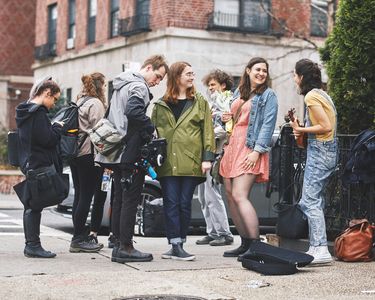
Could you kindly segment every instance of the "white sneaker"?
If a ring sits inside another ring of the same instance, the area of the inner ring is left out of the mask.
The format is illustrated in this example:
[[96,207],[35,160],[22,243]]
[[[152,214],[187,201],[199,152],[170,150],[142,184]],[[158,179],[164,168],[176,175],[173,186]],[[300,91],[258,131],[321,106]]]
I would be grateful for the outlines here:
[[313,254],[314,260],[310,263],[313,264],[324,264],[331,263],[333,260],[331,255],[329,251],[327,246],[318,246],[314,248],[316,249],[315,250]]
[[311,246],[310,244],[308,251],[305,253],[312,256],[314,256],[315,251],[316,247],[315,246]]

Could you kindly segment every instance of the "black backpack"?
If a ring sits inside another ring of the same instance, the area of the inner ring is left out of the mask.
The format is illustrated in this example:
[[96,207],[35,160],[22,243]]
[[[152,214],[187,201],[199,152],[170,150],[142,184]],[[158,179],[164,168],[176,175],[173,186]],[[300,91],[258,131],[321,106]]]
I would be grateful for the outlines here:
[[80,141],[78,136],[79,128],[79,108],[92,97],[86,97],[79,106],[75,102],[71,102],[66,106],[60,109],[55,115],[52,120],[52,124],[57,121],[64,122],[63,131],[61,136],[60,147],[60,155],[63,161],[69,161],[77,157],[79,150],[82,146],[87,137],[87,134],[84,135]]
[[369,130],[363,130],[353,141],[353,142],[344,171],[343,178],[343,183],[346,185],[353,183],[359,183],[361,182],[366,184],[375,182],[375,131]]

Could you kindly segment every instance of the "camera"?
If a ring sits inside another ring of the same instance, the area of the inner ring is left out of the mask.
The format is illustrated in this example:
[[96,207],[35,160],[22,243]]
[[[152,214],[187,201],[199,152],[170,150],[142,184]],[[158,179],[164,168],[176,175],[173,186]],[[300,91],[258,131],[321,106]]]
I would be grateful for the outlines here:
[[159,138],[157,139],[151,140],[151,141],[143,146],[142,147],[140,153],[141,159],[148,162],[151,166],[161,166],[163,163],[166,156],[166,150],[167,142],[165,138]]

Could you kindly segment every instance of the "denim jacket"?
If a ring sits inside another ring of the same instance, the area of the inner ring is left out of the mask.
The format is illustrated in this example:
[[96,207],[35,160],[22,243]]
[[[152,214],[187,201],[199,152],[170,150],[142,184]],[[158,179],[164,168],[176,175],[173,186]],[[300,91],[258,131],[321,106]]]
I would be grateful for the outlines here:
[[268,87],[262,94],[258,94],[252,99],[252,103],[247,132],[246,145],[255,151],[262,153],[269,152],[271,149],[271,145],[272,137],[275,127],[277,117],[278,107],[278,102],[277,97],[273,90]]

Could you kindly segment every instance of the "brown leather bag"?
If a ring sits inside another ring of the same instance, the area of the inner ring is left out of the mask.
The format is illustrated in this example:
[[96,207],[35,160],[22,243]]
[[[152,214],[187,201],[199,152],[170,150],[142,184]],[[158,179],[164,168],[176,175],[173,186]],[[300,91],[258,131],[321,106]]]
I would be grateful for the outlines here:
[[335,240],[334,248],[336,259],[349,262],[360,261],[370,261],[373,259],[372,255],[373,239],[373,235],[375,227],[370,224],[367,219],[363,219],[359,220],[354,220],[350,221],[349,226],[346,230],[339,235]]

